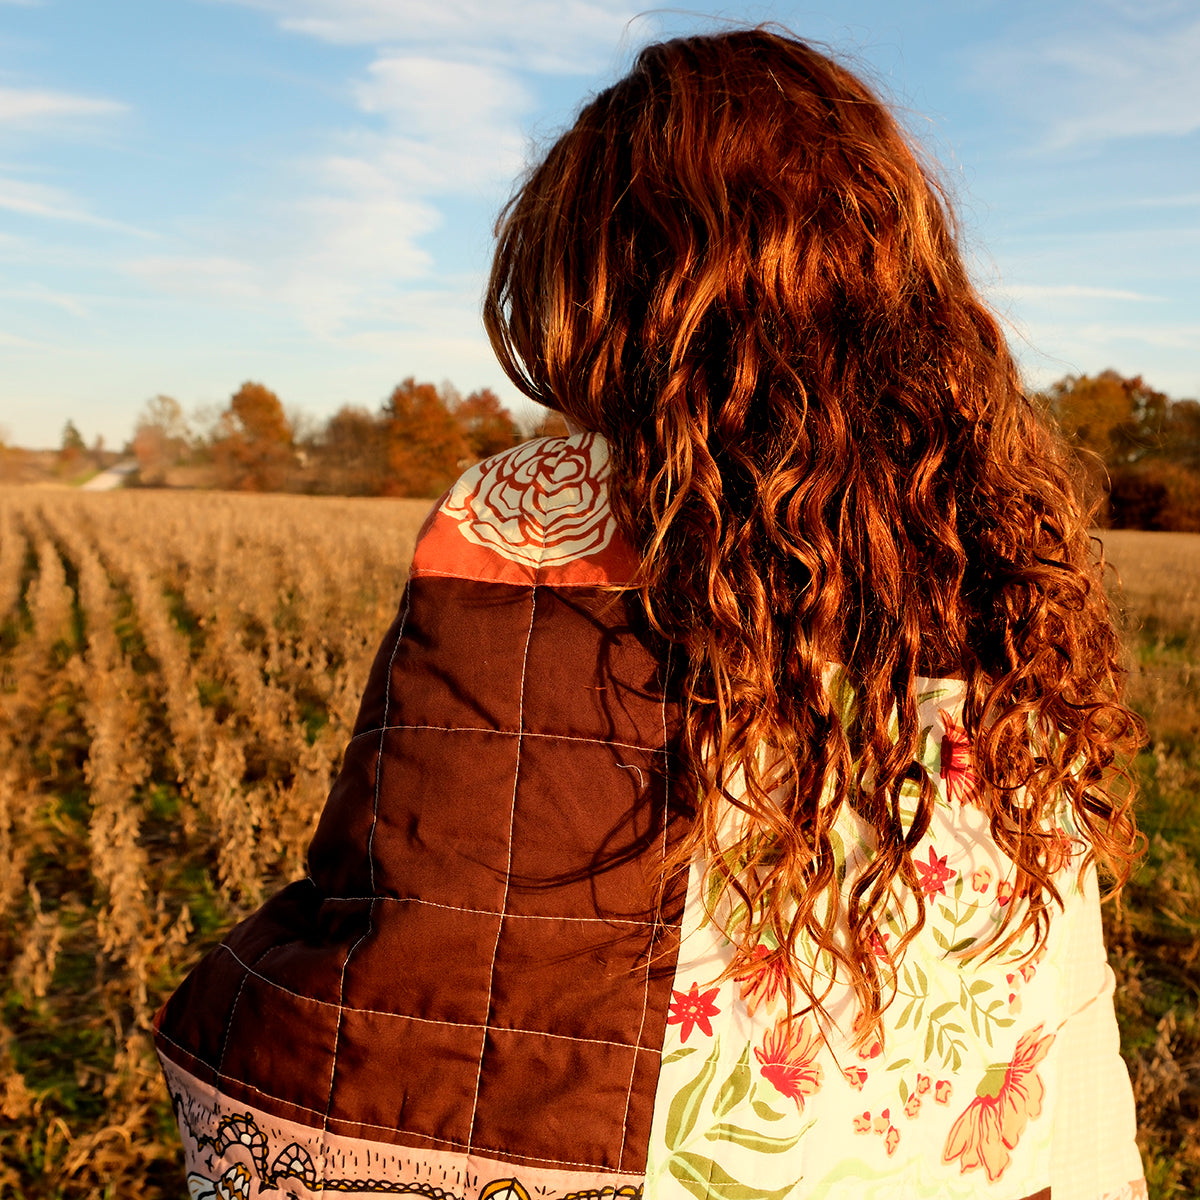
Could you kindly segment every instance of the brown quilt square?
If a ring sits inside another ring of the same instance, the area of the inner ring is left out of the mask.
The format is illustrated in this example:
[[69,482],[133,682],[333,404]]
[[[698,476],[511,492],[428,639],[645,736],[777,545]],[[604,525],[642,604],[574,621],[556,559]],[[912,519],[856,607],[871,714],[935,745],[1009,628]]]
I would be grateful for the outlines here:
[[421,1021],[394,1015],[346,1010],[343,1014],[330,1117],[350,1125],[374,1127],[379,1138],[379,1129],[419,1135],[456,1149],[466,1145],[484,1030]]
[[392,663],[392,682],[386,720],[388,726],[415,723],[447,727],[484,728],[515,731],[519,728],[522,668],[529,634],[533,593],[528,587],[421,576],[410,582],[404,631]]
[[366,850],[374,813],[375,784],[381,736],[377,731],[367,733],[351,741],[346,750],[341,770],[333,785],[308,852],[308,867],[312,878],[323,893],[335,896],[354,896],[369,895],[371,890],[369,865]]
[[524,738],[522,746],[513,842],[512,878],[507,911],[536,915],[650,919],[657,880],[648,868],[660,860],[665,789],[661,755],[598,743],[563,743],[554,738]]
[[245,969],[223,945],[209,952],[169,999],[162,1012],[160,1024],[174,1044],[186,1048],[194,1057],[190,1068],[197,1077],[208,1083],[215,1083],[226,1036],[229,1016],[245,975]]
[[526,730],[654,747],[662,745],[664,738],[664,708],[657,684],[655,663],[625,623],[624,602],[620,596],[591,589],[542,589],[537,594],[536,623],[530,640],[525,689]]
[[622,1147],[612,1135],[624,1126],[635,1051],[629,1048],[493,1029],[488,1035],[484,1052],[483,1073],[472,1139],[473,1148],[482,1154],[516,1155],[589,1167],[617,1169]]
[[498,948],[492,994],[492,1026],[543,1031],[581,1038],[591,1038],[636,1045],[643,1019],[647,989],[646,956],[651,928],[558,918],[507,918],[504,922]]
[[297,914],[285,912],[281,903],[291,894],[312,894],[312,887],[298,882],[268,902],[260,912],[260,917],[276,916],[275,922],[262,922],[273,935],[274,947],[267,955],[248,957],[234,938],[228,944],[246,961],[256,962],[256,972],[286,990],[299,993],[328,1004],[337,1005],[341,1000],[342,966],[351,950],[367,932],[370,926],[371,901],[365,898],[347,902],[326,902],[303,923],[296,919]]
[[248,974],[229,1022],[227,1045],[221,1067],[221,1074],[250,1085],[264,1094],[295,1105],[314,1107],[314,1095],[319,1105],[327,1093],[325,1081],[331,1077],[338,1011],[337,1007],[299,996],[253,975]]
[[376,890],[382,895],[406,898],[415,894],[438,904],[500,912],[504,897],[513,791],[517,770],[518,739],[508,735],[474,732],[391,729],[384,736],[384,769],[377,820],[372,840]]
[[491,963],[500,923],[500,916],[438,907],[424,903],[382,900],[376,902],[371,934],[357,947],[346,979],[345,1000],[347,1007],[410,1015],[427,1019],[482,1025],[486,1024]]

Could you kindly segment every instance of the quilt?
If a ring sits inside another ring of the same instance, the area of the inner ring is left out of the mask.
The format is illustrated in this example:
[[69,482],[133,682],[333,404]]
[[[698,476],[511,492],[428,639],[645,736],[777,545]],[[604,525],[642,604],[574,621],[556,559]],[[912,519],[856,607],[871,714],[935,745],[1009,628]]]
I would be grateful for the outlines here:
[[[308,875],[272,898],[199,963],[155,1019],[158,1050],[182,1136],[192,1199],[404,1195],[432,1200],[569,1200],[989,1197],[993,1200],[1136,1200],[1144,1195],[1128,1077],[1120,1060],[1093,878],[1078,878],[1041,958],[1013,953],[985,963],[964,953],[1012,903],[1011,868],[986,833],[953,681],[923,680],[924,766],[939,784],[939,811],[916,857],[931,920],[900,965],[882,1041],[852,1050],[852,996],[834,993],[829,1023],[785,1013],[779,979],[766,969],[720,980],[732,949],[708,914],[701,865],[659,897],[661,863],[687,827],[689,803],[672,780],[679,713],[622,590],[638,565],[607,504],[608,448],[597,434],[533,440],[470,469],[432,512],[420,536],[398,614],[377,655],[343,764],[310,847]],[[848,812],[837,833],[846,877],[870,854],[870,838]],[[905,897],[897,897],[892,929],[906,921]]]

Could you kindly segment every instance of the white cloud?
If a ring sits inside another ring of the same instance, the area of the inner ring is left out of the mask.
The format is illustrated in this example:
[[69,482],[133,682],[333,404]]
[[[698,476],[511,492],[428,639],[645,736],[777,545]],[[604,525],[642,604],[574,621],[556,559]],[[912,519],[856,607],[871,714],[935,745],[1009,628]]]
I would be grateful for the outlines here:
[[626,38],[640,8],[618,0],[507,0],[506,4],[489,0],[311,0],[227,0],[276,15],[284,29],[337,44],[350,44],[458,47],[465,58],[503,61],[536,71],[574,73],[593,70],[608,62],[613,48]]
[[1162,301],[1163,297],[1129,290],[1069,284],[1040,285],[1034,284],[1001,284],[989,289],[1001,297],[1019,301],[1052,302],[1067,300],[1115,300],[1141,303]]
[[260,270],[245,261],[229,257],[179,254],[142,257],[128,262],[125,268],[127,272],[149,284],[162,293],[185,298],[201,298],[229,302],[257,301],[263,297],[264,289]]
[[970,60],[971,77],[981,87],[1000,94],[1005,103],[1023,111],[1043,132],[1038,149],[1052,153],[1115,139],[1148,136],[1185,136],[1200,129],[1200,74],[1195,65],[1200,58],[1200,20],[1194,4],[1162,3],[1147,9],[1140,2],[1136,8],[1116,0],[1093,7],[1080,5],[1078,20],[1049,35],[1018,25],[1008,43],[981,48]]
[[129,106],[117,101],[40,88],[16,88],[0,86],[0,124],[24,125],[49,119],[107,117],[126,112]]
[[94,215],[82,207],[66,193],[58,188],[9,177],[0,177],[0,209],[43,219],[89,225],[142,236],[149,236],[143,231],[119,222]]

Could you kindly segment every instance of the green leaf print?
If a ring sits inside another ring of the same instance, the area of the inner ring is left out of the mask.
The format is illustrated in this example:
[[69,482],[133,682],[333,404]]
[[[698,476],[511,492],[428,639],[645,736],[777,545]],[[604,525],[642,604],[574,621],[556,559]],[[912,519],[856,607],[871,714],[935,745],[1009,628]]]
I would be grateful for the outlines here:
[[699,1200],[707,1200],[711,1197],[717,1200],[780,1200],[799,1183],[800,1179],[777,1190],[767,1191],[755,1186],[749,1186],[738,1182],[712,1160],[690,1152],[680,1151],[672,1156],[668,1165],[671,1174]]
[[704,1095],[715,1076],[719,1059],[719,1037],[714,1041],[711,1053],[694,1079],[680,1090],[672,1101],[668,1111],[665,1136],[666,1143],[669,1149],[676,1150],[685,1143],[695,1126]]
[[696,1053],[697,1047],[692,1046],[690,1047],[680,1047],[663,1058],[661,1065],[664,1067]]
[[762,1120],[771,1122],[781,1120],[785,1117],[785,1113],[779,1112],[773,1109],[763,1101],[756,1099],[752,1099],[751,1103],[754,1111]]
[[744,1100],[750,1090],[753,1080],[749,1064],[750,1047],[748,1043],[740,1059],[718,1092],[712,1111],[718,1117],[725,1116]]
[[720,1124],[705,1132],[707,1140],[728,1142],[756,1152],[772,1154],[782,1153],[793,1149],[802,1136],[812,1126],[811,1121],[794,1135],[785,1137],[774,1137],[745,1128],[727,1124]]

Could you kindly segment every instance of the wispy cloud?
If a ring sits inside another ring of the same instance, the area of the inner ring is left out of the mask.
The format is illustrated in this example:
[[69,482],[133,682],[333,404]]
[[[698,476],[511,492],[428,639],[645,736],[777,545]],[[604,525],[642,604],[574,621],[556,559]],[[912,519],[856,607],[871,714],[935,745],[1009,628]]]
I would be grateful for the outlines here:
[[1193,3],[1127,3],[1123,0],[1087,0],[1078,4],[1078,21],[1062,22],[1052,34],[1018,23],[1003,43],[989,43],[970,56],[969,70],[977,86],[998,95],[1006,105],[1023,112],[1043,132],[1037,148],[1052,153],[1116,139],[1150,136],[1185,136],[1200,129],[1200,17]]
[[26,216],[93,226],[131,234],[142,237],[152,236],[145,231],[121,222],[97,216],[78,204],[69,194],[55,187],[10,177],[0,177],[0,209]]
[[1120,289],[1069,284],[1042,285],[1034,284],[998,284],[989,289],[992,293],[1018,301],[1052,302],[1062,300],[1104,300],[1125,301],[1139,303],[1160,302],[1165,298],[1149,294]]
[[118,101],[41,88],[17,88],[0,86],[0,125],[24,125],[56,119],[110,117],[128,111],[128,105]]
[[622,41],[641,9],[628,3],[599,0],[513,0],[499,5],[492,0],[407,0],[401,5],[392,0],[225,0],[275,14],[283,28],[337,44],[402,45],[410,47],[456,47],[463,58],[516,64],[534,71],[575,73],[591,70],[608,61],[611,49]]

